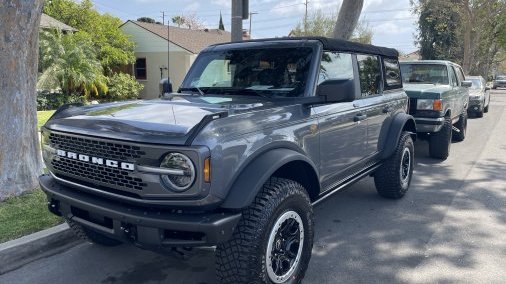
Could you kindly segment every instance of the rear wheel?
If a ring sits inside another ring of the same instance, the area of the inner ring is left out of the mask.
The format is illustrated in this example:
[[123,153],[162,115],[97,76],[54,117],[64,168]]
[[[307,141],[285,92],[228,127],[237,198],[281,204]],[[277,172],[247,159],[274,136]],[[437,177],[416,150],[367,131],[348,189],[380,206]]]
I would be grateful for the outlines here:
[[490,102],[485,108],[484,106],[484,112],[487,113],[489,112],[489,106]]
[[458,132],[456,131],[452,132],[452,136],[454,141],[460,142],[464,140],[466,135],[467,127],[467,112],[463,112],[460,116],[460,117],[459,121],[455,124],[455,127],[459,130]]
[[432,133],[429,139],[429,155],[434,158],[445,160],[449,156],[451,144],[452,132],[452,125],[450,117],[445,117],[444,125],[439,132]]
[[374,179],[377,191],[380,196],[393,199],[398,199],[404,196],[408,189],[412,178],[414,159],[414,146],[412,138],[408,132],[403,132],[400,138],[396,149],[390,158],[388,158],[374,174]]
[[216,251],[216,266],[219,283],[300,283],[305,274],[310,259],[313,242],[313,214],[309,198],[306,191],[300,184],[290,180],[279,178],[271,178],[264,186],[263,190],[256,197],[252,205],[243,211],[243,215],[230,240],[217,246]]
[[109,247],[117,246],[123,243],[119,241],[114,239],[113,239],[84,227],[70,219],[67,218],[65,219],[69,226],[75,234],[78,237],[86,241],[96,244]]

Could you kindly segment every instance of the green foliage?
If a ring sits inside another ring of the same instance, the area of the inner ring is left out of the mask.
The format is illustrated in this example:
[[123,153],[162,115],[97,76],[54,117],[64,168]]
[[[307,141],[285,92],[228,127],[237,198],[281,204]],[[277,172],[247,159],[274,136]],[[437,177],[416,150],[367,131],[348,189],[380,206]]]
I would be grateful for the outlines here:
[[462,35],[460,30],[461,22],[461,18],[456,0],[419,0],[417,3],[413,2],[415,9],[419,16],[418,25],[419,23],[419,33],[417,37],[417,42],[419,45],[422,59],[427,60],[447,60],[460,62],[463,55]]
[[37,129],[39,129],[48,121],[50,117],[54,114],[55,110],[46,110],[42,111],[37,111],[37,123],[38,125]]
[[95,50],[91,44],[89,35],[81,32],[64,35],[59,32],[43,32],[40,38],[40,66],[43,71],[38,80],[37,88],[47,90],[56,89],[60,89],[64,95],[78,94],[88,99],[101,93],[107,92],[107,79],[103,74],[102,66],[96,57]]
[[109,87],[109,92],[107,96],[103,97],[103,100],[114,101],[133,99],[137,99],[141,90],[142,90],[144,86],[136,81],[134,77],[130,75],[122,73],[118,73],[110,77],[108,85]]
[[156,22],[153,18],[147,17],[140,17],[142,18],[138,18],[137,21],[142,22],[150,23],[155,24]]
[[55,110],[61,106],[65,104],[74,103],[86,103],[87,101],[85,97],[81,95],[77,94],[65,94],[56,92],[42,91],[43,92],[38,92],[36,100],[37,100],[37,110],[40,111],[51,110]]
[[[293,37],[304,36],[319,36],[332,37],[334,26],[337,20],[337,14],[333,13],[327,14],[325,13],[320,9],[309,15],[306,23],[304,25],[304,19],[302,19],[290,33],[289,36],[295,36]],[[373,34],[372,30],[367,23],[359,22],[355,30],[351,41],[359,42],[363,43],[370,44],[372,40]]]
[[181,27],[185,22],[185,18],[182,16],[173,16],[175,17],[171,17],[173,18],[171,19],[174,24],[175,24],[179,27]]
[[63,222],[62,219],[50,213],[47,209],[47,199],[45,194],[39,189],[34,191],[17,197],[11,197],[0,203],[0,243],[48,228]]
[[128,64],[134,63],[135,59],[134,52],[134,44],[130,39],[119,27],[123,23],[120,19],[108,14],[101,14],[93,8],[93,3],[89,0],[84,0],[79,3],[69,0],[52,0],[46,2],[44,6],[44,13],[60,21],[77,29],[83,34],[87,34],[89,39],[97,54],[97,57],[101,64],[106,74],[111,74],[115,69]]

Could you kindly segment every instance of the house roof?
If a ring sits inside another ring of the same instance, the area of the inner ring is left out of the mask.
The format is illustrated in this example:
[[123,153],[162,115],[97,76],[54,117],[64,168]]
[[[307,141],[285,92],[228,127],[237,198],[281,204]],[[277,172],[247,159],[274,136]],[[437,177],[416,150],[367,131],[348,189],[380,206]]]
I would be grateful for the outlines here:
[[56,29],[63,31],[74,32],[78,30],[61,22],[45,14],[41,14],[40,24],[40,28],[49,29],[49,28]]
[[[196,54],[205,48],[210,45],[231,41],[231,35],[229,32],[216,29],[193,30],[185,28],[181,28],[170,26],[170,42],[181,47],[182,48],[187,50],[192,53]],[[167,29],[167,25],[149,23],[129,20],[124,24],[130,22],[148,31],[153,33],[166,40],[168,39]]]

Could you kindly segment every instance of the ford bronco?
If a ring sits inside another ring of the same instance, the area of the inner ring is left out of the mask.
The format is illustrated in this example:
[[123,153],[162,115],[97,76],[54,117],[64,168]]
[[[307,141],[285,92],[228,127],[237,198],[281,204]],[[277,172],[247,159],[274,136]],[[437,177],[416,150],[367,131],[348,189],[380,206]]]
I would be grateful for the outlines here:
[[156,251],[174,247],[216,246],[216,267],[219,283],[298,283],[303,278],[311,256],[314,228],[312,206],[362,178],[372,174],[379,195],[393,200],[404,196],[409,187],[413,171],[415,122],[408,113],[408,98],[403,90],[397,50],[324,38],[285,38],[222,44],[207,47],[196,59],[177,93],[166,94],[161,99],[131,101],[89,106],[65,106],[58,110],[42,129],[42,151],[49,173],[40,177],[40,183],[48,197],[49,211],[64,218],[78,235],[98,244],[110,246],[125,242]]

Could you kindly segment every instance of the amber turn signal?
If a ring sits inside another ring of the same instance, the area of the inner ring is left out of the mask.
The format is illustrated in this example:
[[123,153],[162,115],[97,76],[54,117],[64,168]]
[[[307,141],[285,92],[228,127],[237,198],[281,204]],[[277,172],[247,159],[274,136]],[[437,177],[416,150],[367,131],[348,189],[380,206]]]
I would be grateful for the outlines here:
[[434,100],[433,105],[433,110],[437,110],[439,111],[443,110],[442,101],[443,100],[436,99],[438,100]]
[[210,157],[209,157],[205,159],[204,164],[204,180],[206,183],[210,183],[211,172],[210,163]]

